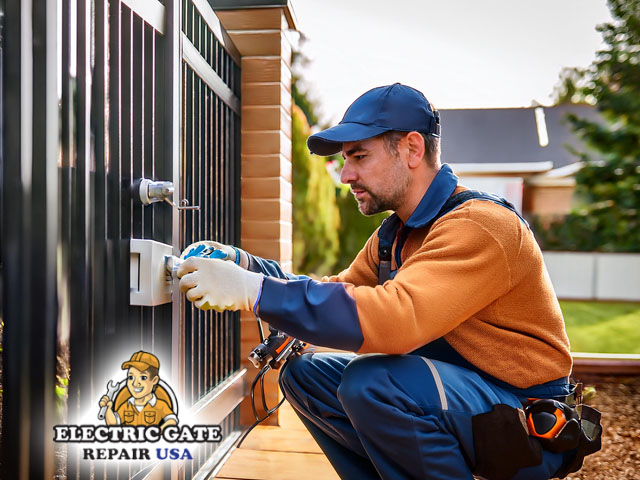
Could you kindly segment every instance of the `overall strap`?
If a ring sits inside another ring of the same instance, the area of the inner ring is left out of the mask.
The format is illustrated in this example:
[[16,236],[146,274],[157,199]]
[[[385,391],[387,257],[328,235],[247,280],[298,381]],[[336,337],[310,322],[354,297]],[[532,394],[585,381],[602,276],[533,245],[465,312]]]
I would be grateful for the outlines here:
[[530,228],[528,223],[515,208],[513,204],[508,201],[504,198],[490,193],[474,190],[466,190],[450,197],[435,217],[430,222],[429,227],[438,219],[456,208],[468,200],[475,199],[490,201],[498,205],[500,205],[510,210],[515,213],[528,229]]
[[[402,224],[397,218],[388,217],[381,226],[378,232],[379,241],[378,246],[379,267],[378,268],[378,284],[381,285],[386,281],[393,277],[395,272],[391,272],[391,255],[393,242]],[[530,228],[527,222],[520,214],[510,202],[503,198],[490,193],[473,190],[466,190],[450,197],[445,203],[441,209],[427,225],[428,229],[440,218],[453,210],[468,200],[477,199],[485,201],[489,201],[502,206],[510,210],[515,213],[528,229]]]
[[379,259],[378,274],[378,284],[383,284],[387,279],[391,278],[391,256],[392,248],[396,235],[402,224],[399,218],[395,215],[391,215],[384,220],[378,231],[378,255]]

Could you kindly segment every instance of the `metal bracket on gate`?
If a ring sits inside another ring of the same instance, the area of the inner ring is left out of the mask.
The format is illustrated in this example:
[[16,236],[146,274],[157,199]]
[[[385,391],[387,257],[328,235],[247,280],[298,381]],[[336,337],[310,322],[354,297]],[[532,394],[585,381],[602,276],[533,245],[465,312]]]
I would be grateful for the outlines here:
[[173,246],[147,239],[130,239],[130,305],[147,306],[155,306],[171,302],[171,282],[168,278],[165,263],[165,257],[172,255]]

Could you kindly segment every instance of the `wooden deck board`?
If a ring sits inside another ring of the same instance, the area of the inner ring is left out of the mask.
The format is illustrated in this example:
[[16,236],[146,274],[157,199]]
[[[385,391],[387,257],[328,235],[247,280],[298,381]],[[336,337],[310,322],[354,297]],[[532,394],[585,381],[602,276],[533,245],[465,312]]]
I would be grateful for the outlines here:
[[279,410],[279,420],[280,426],[258,426],[247,436],[240,449],[236,449],[218,472],[216,479],[225,480],[298,480],[302,477],[314,479],[339,480],[338,475],[299,419],[291,406],[286,401]]
[[223,479],[268,480],[298,480],[302,477],[316,479],[339,480],[338,475],[323,454],[251,450],[242,448],[234,451],[215,478]]
[[278,425],[284,429],[291,430],[302,430],[306,432],[308,431],[297,415],[294,410],[288,402],[289,401],[285,401],[279,410]]
[[313,438],[307,431],[296,429],[289,429],[278,426],[267,426],[263,427],[258,427],[246,438],[241,447],[242,449],[272,451],[277,451],[303,453],[315,453],[322,454],[321,450]]

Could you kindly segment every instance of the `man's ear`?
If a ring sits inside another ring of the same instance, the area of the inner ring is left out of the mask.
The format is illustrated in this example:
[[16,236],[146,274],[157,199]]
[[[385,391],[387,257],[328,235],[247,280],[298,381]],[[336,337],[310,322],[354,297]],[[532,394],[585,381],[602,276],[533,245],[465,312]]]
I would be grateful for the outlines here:
[[425,147],[424,138],[417,131],[413,131],[408,133],[404,140],[406,140],[409,154],[408,163],[409,168],[416,168],[420,165],[423,160],[425,153]]
[[152,381],[152,383],[154,386],[158,384],[159,382],[159,377],[157,374]]

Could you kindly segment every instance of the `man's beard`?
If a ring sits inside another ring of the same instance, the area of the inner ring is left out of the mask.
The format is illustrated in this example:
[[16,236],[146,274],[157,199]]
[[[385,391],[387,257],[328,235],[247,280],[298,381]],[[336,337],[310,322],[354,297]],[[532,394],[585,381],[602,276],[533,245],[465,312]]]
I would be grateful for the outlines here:
[[362,184],[356,183],[351,184],[351,189],[364,190],[368,195],[369,199],[362,202],[358,201],[358,207],[361,213],[368,216],[387,211],[396,211],[406,199],[406,193],[409,186],[411,177],[408,171],[404,169],[399,159],[389,174],[389,179],[394,179],[395,183],[391,189],[383,192],[379,192],[375,194],[368,188]]
[[370,190],[359,184],[354,184],[353,187],[362,190],[366,191],[369,197],[367,201],[358,201],[358,208],[361,213],[368,216],[391,210],[396,210],[399,205],[395,198],[373,194]]

